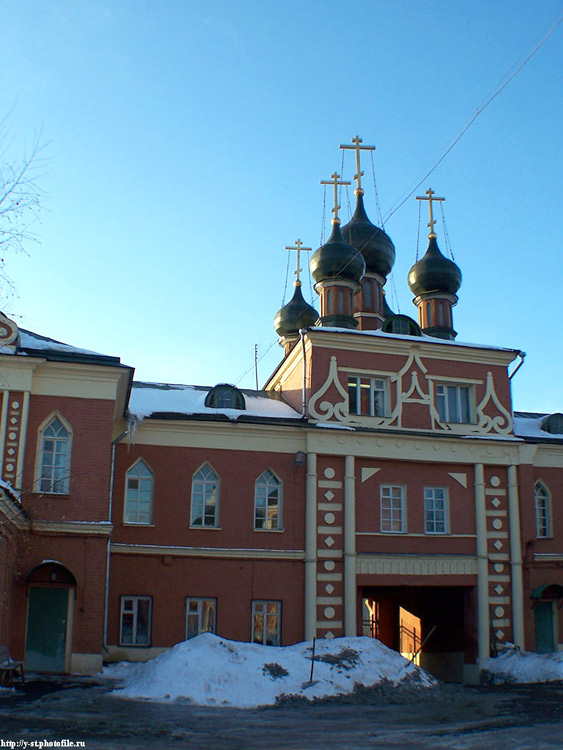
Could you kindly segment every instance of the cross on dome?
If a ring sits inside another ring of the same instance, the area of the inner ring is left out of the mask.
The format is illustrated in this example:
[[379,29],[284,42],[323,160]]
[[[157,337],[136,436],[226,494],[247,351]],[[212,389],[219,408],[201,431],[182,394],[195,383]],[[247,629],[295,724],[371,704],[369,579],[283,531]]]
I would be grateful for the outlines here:
[[339,180],[340,176],[336,171],[331,175],[331,180],[321,180],[320,184],[325,185],[334,185],[334,207],[331,211],[334,213],[334,217],[332,220],[332,224],[340,224],[340,220],[338,214],[341,207],[338,203],[338,185],[349,185],[352,183],[349,181],[343,181]]
[[356,165],[356,174],[354,175],[357,185],[355,192],[356,195],[363,195],[364,192],[361,186],[361,178],[365,173],[360,170],[360,150],[367,150],[371,151],[375,150],[375,146],[360,145],[363,141],[357,134],[352,140],[352,145],[345,145],[341,144],[340,148],[344,150],[351,149],[355,151]]
[[297,253],[297,267],[293,274],[297,276],[296,277],[295,286],[301,286],[300,275],[303,269],[300,266],[300,255],[301,251],[309,251],[312,249],[308,247],[303,247],[303,242],[299,239],[295,241],[295,246],[286,246],[285,249],[290,250],[295,250]]
[[435,197],[434,191],[430,188],[425,191],[427,197],[423,196],[416,196],[416,200],[424,200],[428,201],[429,205],[429,214],[430,220],[427,225],[430,229],[428,237],[436,237],[434,230],[434,226],[436,222],[433,217],[433,212],[432,201],[445,201],[445,198],[441,197]]

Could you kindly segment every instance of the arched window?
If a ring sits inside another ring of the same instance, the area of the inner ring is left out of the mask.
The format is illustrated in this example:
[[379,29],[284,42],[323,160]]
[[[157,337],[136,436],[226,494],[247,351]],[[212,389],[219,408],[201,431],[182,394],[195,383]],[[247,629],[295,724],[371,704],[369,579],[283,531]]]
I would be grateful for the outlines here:
[[427,301],[426,306],[426,322],[428,327],[432,326],[432,310],[431,303]]
[[153,474],[144,461],[140,460],[126,472],[126,485],[124,523],[143,524],[150,524],[152,520],[153,490]]
[[537,538],[547,538],[552,537],[551,498],[548,488],[541,482],[537,482],[534,489],[535,512],[536,526],[536,534]]
[[227,384],[219,384],[212,388],[209,392],[205,400],[205,406],[213,408],[226,408],[244,410],[246,405],[243,394],[234,386]]
[[330,289],[328,290],[327,291],[326,297],[327,303],[327,308],[325,312],[325,314],[330,314],[332,311],[332,290]]
[[444,325],[444,305],[442,301],[438,301],[438,319],[439,325]]
[[268,469],[262,473],[255,483],[255,529],[277,530],[282,528],[282,487],[281,483],[271,470]]
[[70,482],[71,443],[72,433],[70,427],[60,415],[55,415],[40,428],[39,437],[37,483],[37,491],[55,494],[68,494]]
[[344,312],[344,292],[341,288],[338,291],[338,312],[341,314],[345,313]]
[[192,483],[191,506],[191,526],[212,528],[219,526],[219,478],[209,464],[204,464],[193,476]]

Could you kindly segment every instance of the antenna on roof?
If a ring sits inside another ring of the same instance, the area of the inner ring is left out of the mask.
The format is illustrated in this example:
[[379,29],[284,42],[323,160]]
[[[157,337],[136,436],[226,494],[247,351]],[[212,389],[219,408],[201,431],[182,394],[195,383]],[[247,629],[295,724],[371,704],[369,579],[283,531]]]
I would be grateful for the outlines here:
[[255,358],[254,356],[255,362],[255,378],[256,390],[259,390],[258,383],[258,344],[255,344]]

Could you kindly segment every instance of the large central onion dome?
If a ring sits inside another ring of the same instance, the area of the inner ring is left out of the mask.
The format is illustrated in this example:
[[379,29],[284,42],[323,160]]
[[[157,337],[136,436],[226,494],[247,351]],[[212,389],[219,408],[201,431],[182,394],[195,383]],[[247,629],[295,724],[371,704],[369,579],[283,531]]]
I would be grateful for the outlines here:
[[413,265],[408,274],[408,283],[412,293],[416,296],[437,292],[456,294],[461,285],[462,275],[460,269],[455,263],[444,256],[439,249],[435,235],[431,234],[429,238],[429,245],[427,251],[423,257]]
[[340,223],[336,219],[333,223],[332,233],[328,241],[316,250],[311,257],[309,266],[311,274],[315,282],[333,278],[338,278],[358,282],[362,279],[366,270],[366,265],[363,255],[353,246],[344,240],[340,227]]
[[296,282],[294,295],[291,300],[278,311],[274,318],[274,327],[279,337],[287,337],[296,336],[301,329],[314,326],[319,317],[318,313],[315,308],[308,304],[303,297],[301,290],[301,282]]
[[349,223],[342,227],[342,235],[344,239],[356,248],[361,251],[366,263],[366,271],[387,277],[393,266],[395,259],[395,247],[389,236],[381,229],[373,224],[367,216],[364,206],[362,193],[357,195],[356,209]]

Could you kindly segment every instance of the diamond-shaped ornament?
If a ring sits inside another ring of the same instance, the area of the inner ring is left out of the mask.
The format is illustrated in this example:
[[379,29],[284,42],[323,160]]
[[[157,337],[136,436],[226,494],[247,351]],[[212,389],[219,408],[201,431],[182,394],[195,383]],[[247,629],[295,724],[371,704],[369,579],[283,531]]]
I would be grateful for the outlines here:
[[495,632],[495,635],[498,640],[503,640],[505,636],[503,631],[499,629]]
[[334,638],[334,636],[333,632],[329,630],[325,633],[325,637],[326,639],[330,639]]
[[501,501],[497,498],[496,497],[491,500],[491,504],[496,508],[501,504]]
[[503,594],[504,588],[502,585],[498,584],[497,584],[494,589],[497,595]]
[[325,590],[329,595],[332,594],[335,589],[335,587],[331,584],[330,583],[325,586]]
[[325,545],[329,547],[331,547],[334,545],[335,541],[331,536],[328,536],[324,541]]
[[334,497],[335,496],[333,492],[330,490],[329,490],[323,494],[328,501],[331,501]]
[[493,545],[497,550],[500,550],[502,548],[503,544],[500,540],[496,540]]

